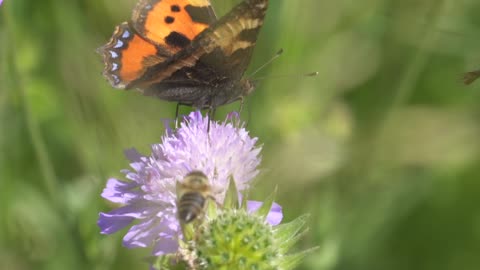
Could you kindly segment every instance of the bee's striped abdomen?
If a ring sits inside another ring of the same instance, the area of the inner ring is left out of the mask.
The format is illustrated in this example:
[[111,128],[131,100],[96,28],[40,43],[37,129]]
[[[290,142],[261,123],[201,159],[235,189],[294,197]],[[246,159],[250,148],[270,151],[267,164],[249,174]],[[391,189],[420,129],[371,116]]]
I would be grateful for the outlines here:
[[188,223],[192,221],[198,217],[202,212],[205,205],[206,198],[200,193],[196,192],[187,192],[181,197],[178,203],[178,216],[180,220],[184,223]]

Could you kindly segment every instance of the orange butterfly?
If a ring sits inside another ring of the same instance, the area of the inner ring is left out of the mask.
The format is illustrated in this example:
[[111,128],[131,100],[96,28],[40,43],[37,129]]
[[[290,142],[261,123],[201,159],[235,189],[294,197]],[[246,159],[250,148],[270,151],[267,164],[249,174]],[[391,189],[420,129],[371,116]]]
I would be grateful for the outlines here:
[[134,9],[132,19],[117,26],[110,41],[99,49],[105,64],[103,74],[114,87],[124,89],[136,89],[145,95],[176,102],[182,105],[188,105],[201,109],[207,109],[214,111],[216,107],[242,99],[254,90],[254,84],[243,76],[251,59],[258,34],[263,24],[269,0],[244,0],[218,21],[208,0],[140,0]]

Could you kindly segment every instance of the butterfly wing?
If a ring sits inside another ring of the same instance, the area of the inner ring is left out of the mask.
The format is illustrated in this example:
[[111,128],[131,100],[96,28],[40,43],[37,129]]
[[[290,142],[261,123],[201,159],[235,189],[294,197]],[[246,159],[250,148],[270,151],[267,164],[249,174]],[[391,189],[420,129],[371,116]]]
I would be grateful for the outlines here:
[[109,42],[97,50],[103,57],[105,65],[103,73],[113,87],[125,89],[129,84],[142,76],[147,71],[148,67],[162,62],[173,55],[150,43],[137,34],[127,22],[125,22],[117,26]]
[[136,82],[144,81],[143,77],[150,67],[160,65],[170,59],[176,53],[186,46],[201,32],[217,19],[208,0],[140,0],[135,8],[130,22],[125,22],[117,26],[109,42],[97,50],[102,54],[105,65],[103,73],[113,87],[126,89],[138,87]]
[[225,16],[219,20],[211,30],[204,33],[205,39],[210,40],[212,45],[207,48],[208,52],[200,59],[203,64],[221,72],[223,76],[227,77],[232,81],[240,80],[243,76],[251,60],[260,29],[263,24],[268,6],[268,0],[246,0]]
[[[250,61],[257,37],[264,20],[269,0],[245,0],[226,15],[199,34],[191,43],[165,62],[150,67],[142,79],[144,88],[148,88],[148,94],[169,100],[181,101],[172,96],[171,86],[173,82],[180,84],[183,82],[187,86],[193,83],[211,87],[211,81],[226,79],[230,81],[237,81],[242,77]],[[185,89],[183,93],[178,93],[178,99],[192,91],[191,95],[196,96],[201,94],[193,93],[194,89]]]
[[216,21],[216,17],[209,0],[140,0],[134,10],[132,17],[132,25],[139,34],[143,37],[157,45],[167,48],[171,52],[177,52],[189,44],[198,34],[204,30],[211,24]]

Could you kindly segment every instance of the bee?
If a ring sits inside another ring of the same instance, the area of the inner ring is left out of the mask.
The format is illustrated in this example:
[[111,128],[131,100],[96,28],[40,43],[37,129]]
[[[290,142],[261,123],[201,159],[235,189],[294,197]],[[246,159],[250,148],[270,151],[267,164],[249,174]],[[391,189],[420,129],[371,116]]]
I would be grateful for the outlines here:
[[211,187],[207,177],[202,171],[193,171],[188,173],[181,182],[177,182],[176,186],[177,200],[177,215],[181,224],[187,224],[193,221],[203,214],[205,209],[207,200],[210,199],[215,200],[211,192]]

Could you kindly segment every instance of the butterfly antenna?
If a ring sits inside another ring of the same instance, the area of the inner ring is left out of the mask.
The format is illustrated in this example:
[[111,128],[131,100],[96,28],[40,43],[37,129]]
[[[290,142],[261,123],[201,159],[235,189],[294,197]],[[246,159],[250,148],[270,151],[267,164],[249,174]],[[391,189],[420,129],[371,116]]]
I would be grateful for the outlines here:
[[272,58],[258,68],[252,73],[247,77],[251,78],[257,73],[267,66],[275,60],[283,53],[283,49],[280,49]]
[[299,74],[287,74],[283,75],[269,76],[259,77],[254,79],[254,81],[259,81],[268,78],[276,78],[293,77],[314,77],[320,74],[318,73],[320,72],[312,72],[304,74],[297,75]]

